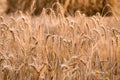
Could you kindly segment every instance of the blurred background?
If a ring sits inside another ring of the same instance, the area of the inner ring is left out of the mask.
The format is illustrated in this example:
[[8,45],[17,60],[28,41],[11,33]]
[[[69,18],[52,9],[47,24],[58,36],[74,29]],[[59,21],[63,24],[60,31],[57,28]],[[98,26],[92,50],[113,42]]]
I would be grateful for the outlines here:
[[[119,8],[120,6],[120,0],[0,0],[0,14],[3,14],[5,12],[10,14],[11,13],[15,12],[19,10],[23,11],[24,13],[28,13],[32,15],[40,15],[41,11],[42,13],[43,8],[51,8],[55,10],[59,10],[58,7],[59,9],[61,5],[61,9],[64,9],[63,12],[65,15],[73,15],[75,11],[80,10],[81,13],[85,13],[87,16],[91,16],[97,14],[95,13],[100,12],[102,16],[103,15],[111,15],[115,12],[119,12],[118,6]],[[58,3],[59,1],[60,5],[56,3]]]

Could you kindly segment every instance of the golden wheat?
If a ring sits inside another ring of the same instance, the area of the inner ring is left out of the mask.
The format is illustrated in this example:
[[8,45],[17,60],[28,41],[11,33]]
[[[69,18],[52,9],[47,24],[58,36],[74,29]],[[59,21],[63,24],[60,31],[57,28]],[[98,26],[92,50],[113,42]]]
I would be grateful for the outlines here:
[[[44,9],[40,17],[32,17],[28,15],[26,15],[22,13],[16,13],[16,15],[11,17],[2,17],[1,15],[0,26],[0,72],[0,79],[3,80],[10,80],[8,79],[15,80],[44,80],[62,80],[92,80],[106,79],[115,80],[119,80],[120,78],[119,74],[120,72],[120,58],[119,60],[120,54],[119,55],[120,49],[120,41],[119,43],[120,35],[119,26],[118,27],[114,26],[110,26],[114,24],[108,22],[107,18],[100,17],[100,15],[91,17],[92,18],[84,17],[86,16],[80,14],[80,11],[76,12],[75,17],[69,17],[65,18],[61,13],[57,17],[51,9],[50,14],[46,14],[48,9]],[[116,23],[116,17],[115,19],[114,16],[109,18],[114,21],[114,23],[119,25],[119,20]],[[35,22],[30,22],[33,21]]]
[[[87,17],[83,14],[81,14],[81,11],[77,11],[74,13],[75,17],[71,16],[65,17],[63,12],[67,12],[62,8],[69,9],[72,5],[73,11],[77,4],[82,3],[78,0],[60,0],[60,3],[64,3],[62,7],[58,2],[53,4],[54,0],[48,1],[51,3],[46,5],[48,7],[41,10],[41,6],[45,5],[45,2],[42,0],[21,0],[17,1],[13,0],[9,0],[11,4],[9,8],[13,12],[19,9],[23,11],[18,11],[12,15],[6,15],[0,16],[0,80],[120,80],[120,43],[120,19],[119,15],[114,15],[110,17],[103,17],[98,13],[91,17]],[[109,3],[111,6],[115,6],[111,2],[115,0],[106,0],[105,4]],[[85,2],[84,6],[90,6],[89,0],[84,0]],[[35,14],[39,14],[41,12],[40,16],[31,16],[34,12],[35,10]],[[96,4],[96,0],[90,0],[92,4]],[[30,14],[24,14],[27,10]],[[17,6],[21,4],[21,7]],[[48,8],[51,6],[53,8]],[[103,0],[101,0],[101,4]],[[12,8],[16,7],[16,9]],[[100,6],[96,7],[97,8]]]

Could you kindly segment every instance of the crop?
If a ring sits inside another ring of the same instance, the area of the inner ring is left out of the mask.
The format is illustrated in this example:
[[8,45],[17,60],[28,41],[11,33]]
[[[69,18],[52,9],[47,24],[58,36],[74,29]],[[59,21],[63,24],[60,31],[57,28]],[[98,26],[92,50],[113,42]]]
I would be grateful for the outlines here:
[[120,80],[120,25],[120,16],[118,15],[117,14],[109,17],[102,17],[99,12],[95,15],[91,17],[87,17],[79,11],[75,11],[74,16],[71,16],[65,17],[63,8],[58,4],[54,4],[59,7],[56,8],[58,9],[48,8],[44,8],[39,16],[32,16],[29,14],[24,14],[24,11],[18,11],[12,15],[6,15],[0,16],[0,80]]

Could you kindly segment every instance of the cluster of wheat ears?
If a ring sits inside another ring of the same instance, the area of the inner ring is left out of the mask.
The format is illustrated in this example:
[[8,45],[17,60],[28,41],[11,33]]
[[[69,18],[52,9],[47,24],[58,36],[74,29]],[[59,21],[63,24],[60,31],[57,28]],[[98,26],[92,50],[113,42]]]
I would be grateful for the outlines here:
[[115,16],[104,18],[106,17],[101,17],[99,13],[92,17],[87,17],[83,14],[82,14],[78,11],[75,12],[75,16],[73,18],[72,16],[64,17],[64,14],[62,14],[62,10],[56,15],[54,11],[51,9],[43,9],[43,10],[40,16],[36,17],[31,16],[28,14],[24,14],[20,11],[16,12],[13,16],[0,16],[0,80],[120,80],[120,25],[120,20],[119,16],[113,15]]

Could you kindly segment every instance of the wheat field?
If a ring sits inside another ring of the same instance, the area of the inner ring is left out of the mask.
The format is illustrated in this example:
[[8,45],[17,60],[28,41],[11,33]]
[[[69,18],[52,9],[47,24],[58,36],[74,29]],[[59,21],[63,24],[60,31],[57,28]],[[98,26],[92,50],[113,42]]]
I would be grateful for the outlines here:
[[[23,12],[25,11],[20,11],[20,10],[14,13],[10,14],[4,14],[0,16],[0,80],[120,80],[120,15],[116,14],[112,14],[114,15],[108,17],[102,16],[101,17],[101,13],[97,13],[90,17],[86,17],[87,13],[83,14],[79,11],[75,11],[74,16],[68,15],[70,16],[65,17],[64,12],[64,7],[57,3],[56,5],[58,6],[57,11],[52,8],[43,8],[40,15],[38,16],[31,16],[31,12],[30,10],[30,14],[26,13]],[[24,0],[27,1],[29,0]]]

